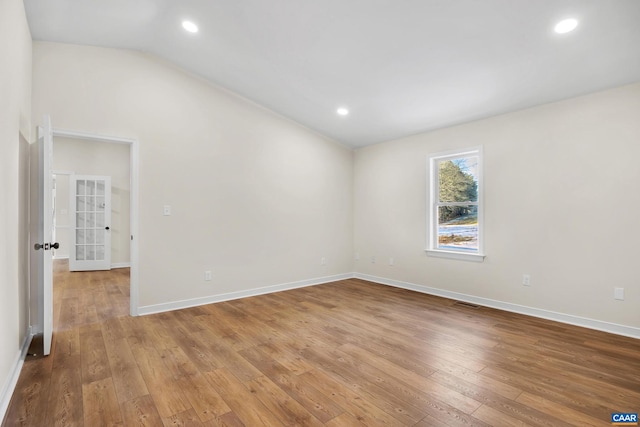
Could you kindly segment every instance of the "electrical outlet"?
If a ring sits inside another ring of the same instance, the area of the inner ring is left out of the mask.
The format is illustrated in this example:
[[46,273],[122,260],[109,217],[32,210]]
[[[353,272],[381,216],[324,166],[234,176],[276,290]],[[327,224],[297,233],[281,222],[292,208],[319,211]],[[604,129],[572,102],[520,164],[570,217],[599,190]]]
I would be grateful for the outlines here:
[[522,279],[522,285],[525,286],[530,286],[530,281],[531,279],[529,274],[523,274]]
[[619,300],[624,300],[624,288],[614,288],[614,299]]
[[371,258],[371,263],[376,263],[376,258],[377,257],[373,256]]
[[205,271],[204,274],[204,280],[207,281],[211,281],[212,279],[212,272],[210,271]]
[[327,258],[323,257],[321,259],[321,265],[326,265],[326,259]]
[[359,261],[360,260],[360,256],[358,252],[356,252],[354,256],[355,261]]
[[169,205],[164,205],[163,208],[163,215],[166,216],[170,216],[171,214],[171,206]]
[[391,257],[389,259],[389,266],[394,266],[394,259],[395,258]]

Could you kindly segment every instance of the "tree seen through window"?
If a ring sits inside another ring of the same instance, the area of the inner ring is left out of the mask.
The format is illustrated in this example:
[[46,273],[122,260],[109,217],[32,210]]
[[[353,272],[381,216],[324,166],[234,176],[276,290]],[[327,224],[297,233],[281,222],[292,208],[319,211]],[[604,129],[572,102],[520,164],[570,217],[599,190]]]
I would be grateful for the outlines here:
[[438,161],[438,168],[438,248],[443,249],[470,250],[478,251],[478,157],[472,156],[462,158]]

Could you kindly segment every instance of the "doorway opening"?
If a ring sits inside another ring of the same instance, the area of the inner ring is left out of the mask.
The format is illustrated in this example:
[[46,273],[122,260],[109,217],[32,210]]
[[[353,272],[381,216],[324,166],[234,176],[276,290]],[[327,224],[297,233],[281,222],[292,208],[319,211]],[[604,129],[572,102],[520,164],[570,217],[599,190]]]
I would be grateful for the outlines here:
[[[53,128],[53,159],[52,170],[54,181],[54,232],[56,241],[60,243],[60,247],[54,251],[54,286],[58,285],[56,278],[68,284],[69,261],[76,261],[79,257],[83,259],[100,260],[104,262],[84,263],[88,266],[82,270],[111,270],[121,284],[125,275],[129,277],[129,287],[127,291],[128,313],[134,316],[138,315],[138,289],[137,272],[138,246],[137,242],[138,216],[138,141],[132,139],[57,129]],[[111,193],[108,206],[98,193],[102,193],[101,184],[88,176],[109,176]],[[109,240],[108,254],[105,254],[105,235]],[[108,208],[107,216],[100,211]],[[82,195],[77,194],[78,188],[82,190]]]

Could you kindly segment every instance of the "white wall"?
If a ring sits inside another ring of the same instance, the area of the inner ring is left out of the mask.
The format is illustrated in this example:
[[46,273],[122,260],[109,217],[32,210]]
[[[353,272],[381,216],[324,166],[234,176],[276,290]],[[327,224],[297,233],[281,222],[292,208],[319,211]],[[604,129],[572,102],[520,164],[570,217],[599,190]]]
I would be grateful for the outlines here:
[[[34,44],[33,118],[50,112],[55,127],[140,139],[140,304],[147,306],[350,272],[353,268],[352,252],[361,254],[355,268],[359,273],[633,327],[640,327],[640,286],[632,271],[640,229],[633,226],[640,202],[636,194],[640,153],[640,85],[633,85],[369,147],[353,153],[328,139],[152,57],[129,51],[39,42]],[[486,196],[486,261],[477,263],[431,258],[425,256],[426,212],[426,157],[430,153],[478,145],[484,145]],[[613,300],[613,287],[626,288],[626,301]],[[521,286],[522,273],[531,274],[531,287]],[[213,270],[214,281],[203,282],[203,271]],[[172,205],[173,216],[162,216],[162,205]],[[388,256],[396,259],[393,267],[386,265]],[[327,257],[327,266],[320,266],[320,257]],[[368,262],[371,256],[379,258],[375,265]]]
[[[130,172],[129,145],[107,143],[59,137],[55,137],[53,147],[53,170],[69,172],[86,175],[102,175],[111,177],[112,197],[110,232],[112,241],[111,258],[111,263],[117,265],[130,264],[130,222],[129,218],[130,204]],[[68,258],[71,245],[70,233],[69,188],[69,175],[57,175],[56,180],[56,239],[61,245],[60,249],[55,251],[56,258]]]
[[[33,61],[33,118],[38,119],[43,113],[51,113],[53,127],[140,139],[140,231],[139,235],[140,253],[140,305],[145,306],[227,293],[352,272],[352,152],[331,140],[159,60],[136,52],[83,46],[35,42]],[[171,205],[173,215],[162,216],[163,205]],[[213,281],[203,281],[204,270],[213,271]],[[322,257],[328,259],[325,267],[319,263]]]
[[[640,239],[640,229],[637,225],[640,208],[640,83],[599,93],[368,147],[356,152],[354,178],[355,251],[360,254],[356,272],[393,280],[634,327],[640,327],[640,281],[635,270]],[[486,260],[480,263],[426,257],[427,155],[432,153],[477,145],[484,145]],[[614,287],[625,287],[626,301],[613,300]],[[522,287],[522,273],[531,274],[531,287]],[[389,267],[387,257],[394,257],[395,266]],[[375,265],[369,261],[372,255],[379,260]]]
[[28,331],[28,270],[26,240],[28,225],[24,220],[27,216],[27,184],[22,180],[27,176],[28,160],[28,143],[30,136],[31,56],[31,39],[21,0],[0,0],[0,208],[0,419],[13,387],[12,377],[17,364],[21,345]]

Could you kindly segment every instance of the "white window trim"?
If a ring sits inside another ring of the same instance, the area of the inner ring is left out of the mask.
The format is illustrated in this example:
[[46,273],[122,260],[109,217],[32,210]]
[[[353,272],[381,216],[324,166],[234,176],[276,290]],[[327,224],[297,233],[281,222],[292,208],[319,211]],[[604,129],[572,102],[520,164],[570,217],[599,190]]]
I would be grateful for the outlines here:
[[[429,192],[427,211],[428,213],[428,223],[426,240],[427,244],[426,252],[428,256],[460,260],[479,262],[483,262],[486,255],[484,253],[484,214],[483,161],[483,150],[481,145],[460,150],[453,150],[445,152],[435,153],[428,156],[427,163],[427,180]],[[478,180],[478,242],[479,244],[477,253],[470,253],[461,251],[437,249],[437,241],[438,235],[437,206],[435,198],[438,186],[438,175],[435,166],[438,161],[445,160],[451,160],[474,155],[479,157]]]

